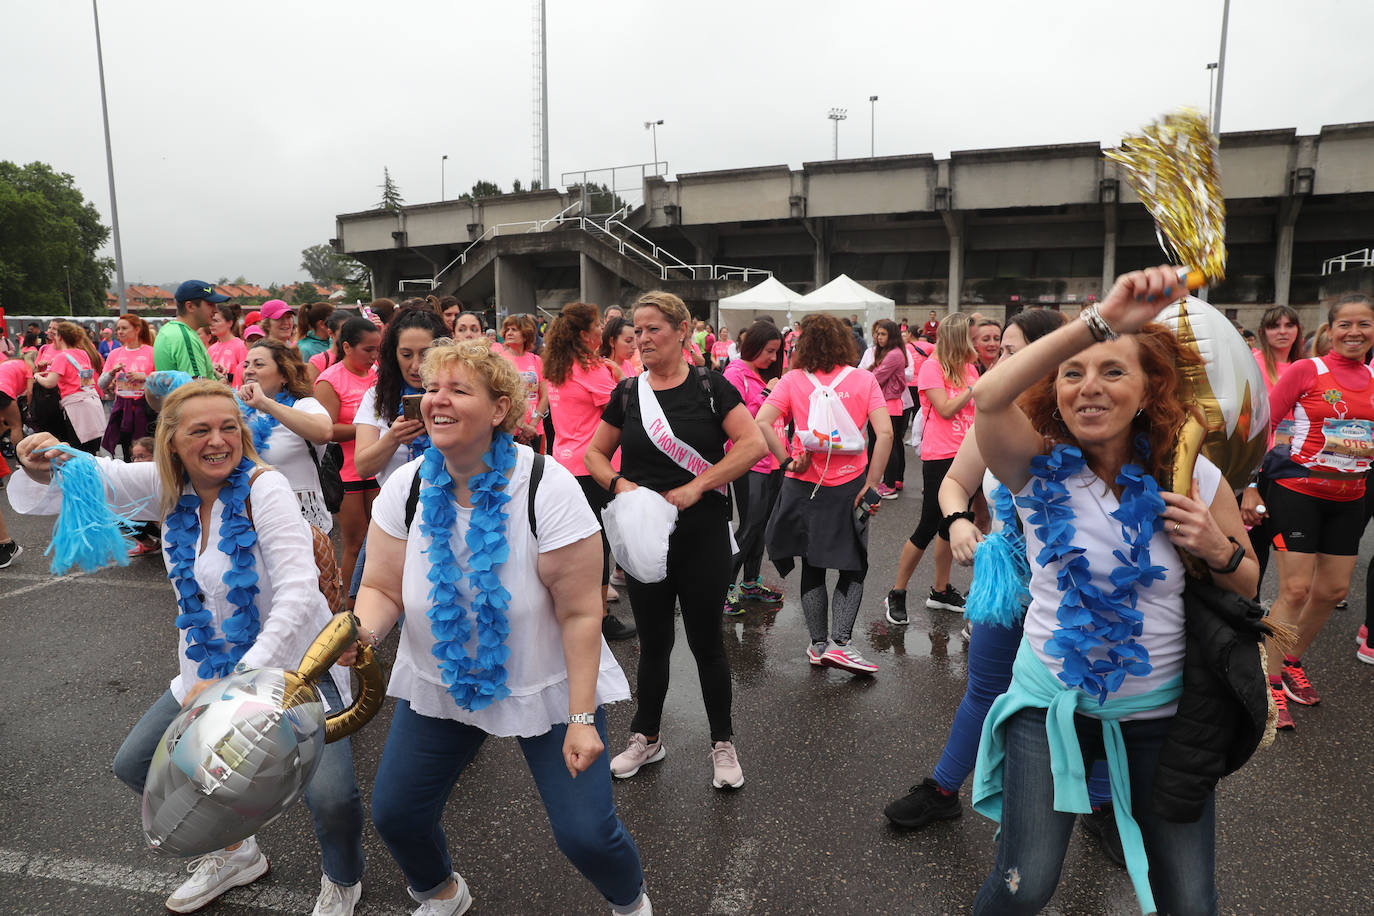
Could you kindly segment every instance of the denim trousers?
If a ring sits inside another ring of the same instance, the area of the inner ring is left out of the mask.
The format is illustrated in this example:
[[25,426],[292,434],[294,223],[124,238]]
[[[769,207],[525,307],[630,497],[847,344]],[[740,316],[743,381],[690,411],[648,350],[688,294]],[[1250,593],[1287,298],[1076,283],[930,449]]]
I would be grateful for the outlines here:
[[[1044,709],[1026,709],[1014,715],[1006,725],[1006,755],[1003,778],[1003,812],[995,865],[976,895],[973,910],[974,914],[1032,914],[1044,909],[1057,887],[1064,857],[1077,815],[1053,810],[1054,790]],[[1151,809],[1153,781],[1160,749],[1173,719],[1167,718],[1121,722],[1128,761],[1133,815],[1141,829],[1148,859],[1151,886],[1160,916],[1186,916],[1218,913],[1215,879],[1215,797],[1209,797],[1202,817],[1191,823],[1173,823],[1156,816]],[[1085,762],[1101,754],[1101,727],[1099,721],[1078,715],[1075,721]]]
[[[364,872],[362,839],[363,809],[354,773],[350,739],[345,738],[324,746],[319,765],[305,793],[304,800],[312,815],[315,833],[321,849],[323,873],[334,883],[346,887],[360,882]],[[142,794],[155,749],[163,734],[181,709],[181,705],[168,689],[141,718],[128,735],[116,755],[113,764],[114,775],[137,793]],[[331,678],[323,677],[316,684],[333,709],[340,709],[342,705],[337,688]]]
[[[1012,668],[1024,633],[1020,624],[1010,627],[979,623],[972,625],[972,635],[968,648],[968,667],[966,691],[957,709],[945,746],[932,775],[938,786],[948,792],[957,793],[974,769],[984,721],[994,700],[1007,690],[1012,678]],[[1091,770],[1088,781],[1089,797],[1095,807],[1111,801],[1110,787],[1105,760],[1097,760]]]
[[[487,732],[463,723],[420,715],[404,699],[398,700],[372,794],[372,818],[417,899],[427,899],[440,891],[454,871],[441,821],[450,792],[487,737]],[[557,725],[541,736],[518,739],[549,819],[559,849],[613,906],[626,907],[638,901],[644,882],[638,849],[618,818],[612,794],[608,754],[604,752],[573,781],[562,756],[567,725]],[[606,738],[605,712],[603,707],[596,712],[596,728],[604,745]]]

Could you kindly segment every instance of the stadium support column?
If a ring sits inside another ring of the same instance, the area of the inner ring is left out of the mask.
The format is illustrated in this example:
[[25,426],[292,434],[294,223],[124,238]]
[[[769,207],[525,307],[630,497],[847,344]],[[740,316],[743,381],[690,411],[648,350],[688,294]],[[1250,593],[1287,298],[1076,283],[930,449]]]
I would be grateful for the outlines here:
[[620,297],[620,283],[616,274],[583,252],[579,254],[580,262],[580,297],[581,301],[598,305],[602,310],[611,305],[618,305]]
[[952,314],[960,310],[961,293],[964,276],[964,250],[965,222],[963,213],[949,210],[940,210],[949,238],[949,255],[948,298],[947,311]]
[[1118,230],[1117,204],[1113,201],[1104,203],[1104,223],[1102,285],[1104,291],[1109,290],[1115,282],[1116,272],[1116,261]]
[[814,242],[814,284],[817,289],[829,282],[831,278],[830,271],[831,240],[828,231],[827,220],[820,218],[809,218],[800,220],[802,225]]
[[1292,270],[1293,250],[1296,221],[1304,198],[1295,196],[1280,198],[1277,219],[1277,226],[1274,269],[1274,305],[1289,305]]
[[526,259],[509,256],[498,256],[495,260],[495,292],[496,308],[498,319],[510,314],[525,313],[534,313],[536,306],[536,279],[533,265]]

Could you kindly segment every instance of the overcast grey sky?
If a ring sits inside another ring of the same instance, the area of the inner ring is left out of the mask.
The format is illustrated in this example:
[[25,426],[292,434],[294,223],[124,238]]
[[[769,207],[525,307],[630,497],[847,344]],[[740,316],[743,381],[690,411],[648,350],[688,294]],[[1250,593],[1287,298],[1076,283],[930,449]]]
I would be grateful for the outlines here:
[[[657,147],[673,173],[807,161],[831,157],[830,107],[849,108],[839,133],[841,157],[869,154],[870,95],[877,94],[876,149],[882,155],[1115,139],[1165,111],[1188,103],[1206,110],[1209,62],[1217,58],[1222,0],[1158,0],[1149,4],[1093,0],[847,0],[843,2],[548,0],[551,174],[649,161],[653,150],[643,121],[662,118]],[[532,15],[529,0],[234,0],[104,0],[101,21],[127,282],[244,276],[264,285],[301,278],[299,251],[334,235],[334,215],[375,206],[385,165],[411,204],[440,198],[440,156],[448,153],[447,188],[451,198],[479,179],[528,182],[532,174]],[[1313,134],[1324,124],[1374,120],[1374,86],[1366,59],[1374,8],[1367,0],[1236,0],[1232,3],[1222,130],[1290,128]],[[5,1],[0,34],[0,159],[47,162],[68,173],[109,220],[91,5],[87,0]]]

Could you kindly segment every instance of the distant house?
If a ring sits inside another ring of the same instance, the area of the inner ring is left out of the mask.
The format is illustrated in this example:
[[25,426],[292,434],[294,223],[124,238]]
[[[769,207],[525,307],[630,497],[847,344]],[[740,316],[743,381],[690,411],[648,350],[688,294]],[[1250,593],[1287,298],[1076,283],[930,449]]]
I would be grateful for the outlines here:
[[127,287],[126,294],[128,304],[131,308],[144,309],[175,309],[175,298],[172,292],[156,286],[135,284]]

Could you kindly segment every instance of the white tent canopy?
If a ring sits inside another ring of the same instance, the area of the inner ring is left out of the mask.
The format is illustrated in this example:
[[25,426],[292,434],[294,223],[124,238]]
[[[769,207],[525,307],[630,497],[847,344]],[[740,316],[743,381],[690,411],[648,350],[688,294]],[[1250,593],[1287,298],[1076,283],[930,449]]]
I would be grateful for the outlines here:
[[[771,315],[780,328],[788,324],[788,311],[803,298],[772,276],[761,283],[741,293],[718,300],[719,323],[735,331],[746,328],[756,320],[766,314]],[[794,317],[799,318],[802,313],[797,312]]]
[[843,274],[802,298],[793,307],[794,316],[798,318],[808,313],[827,313],[842,317],[850,315],[860,315],[866,333],[875,321],[883,318],[892,319],[895,315],[895,302],[872,291]]

